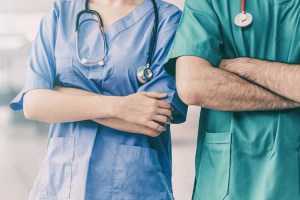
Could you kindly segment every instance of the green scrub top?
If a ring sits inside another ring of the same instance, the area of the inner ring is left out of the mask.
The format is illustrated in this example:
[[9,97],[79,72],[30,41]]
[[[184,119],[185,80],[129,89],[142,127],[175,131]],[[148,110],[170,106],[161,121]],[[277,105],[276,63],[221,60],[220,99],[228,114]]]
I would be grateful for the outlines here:
[[[300,137],[300,109],[293,109],[277,111],[241,112],[224,112],[202,108],[200,121],[196,159],[196,171],[195,186],[193,196],[193,200],[300,200],[300,153],[299,149]],[[175,69],[170,67],[170,63],[175,62],[174,58],[187,55],[201,57],[210,62],[213,66],[218,67],[222,58],[248,57],[288,63],[300,64],[300,0],[248,0],[246,11],[253,15],[253,22],[249,27],[243,28],[234,25],[234,18],[240,12],[241,0],[186,0],[184,12],[172,47],[165,66],[167,71],[174,73]]]

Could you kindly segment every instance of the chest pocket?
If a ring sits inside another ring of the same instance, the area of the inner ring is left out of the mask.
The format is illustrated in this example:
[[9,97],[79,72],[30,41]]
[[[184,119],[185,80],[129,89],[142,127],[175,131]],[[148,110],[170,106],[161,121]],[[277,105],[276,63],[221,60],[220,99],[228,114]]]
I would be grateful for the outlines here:
[[56,61],[56,85],[58,85],[66,87],[72,87],[87,88],[91,90],[96,90],[97,92],[97,88],[101,88],[102,81],[103,77],[103,67],[99,66],[94,66],[88,67],[84,66],[80,63],[76,57],[68,57],[64,58],[57,58]]
[[72,57],[66,57],[64,58],[56,58],[56,75],[55,80],[56,84],[63,86],[76,86],[78,85],[78,81],[74,71],[73,68],[73,64]]

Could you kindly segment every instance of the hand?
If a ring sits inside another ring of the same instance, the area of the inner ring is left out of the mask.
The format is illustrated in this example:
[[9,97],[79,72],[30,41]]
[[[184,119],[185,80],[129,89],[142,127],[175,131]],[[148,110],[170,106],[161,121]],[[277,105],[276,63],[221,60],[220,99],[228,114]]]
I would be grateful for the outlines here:
[[118,118],[125,120],[129,122],[139,124],[150,128],[156,131],[162,132],[167,128],[162,124],[169,124],[172,113],[170,103],[165,102],[158,99],[163,99],[167,97],[167,94],[163,93],[153,92],[140,92],[127,96],[123,97],[118,107]]
[[128,122],[122,119],[116,118],[102,118],[100,119],[96,119],[92,120],[102,125],[115,129],[122,131],[123,131],[136,134],[143,134],[152,137],[156,137],[158,136],[163,132],[155,130],[145,126]]

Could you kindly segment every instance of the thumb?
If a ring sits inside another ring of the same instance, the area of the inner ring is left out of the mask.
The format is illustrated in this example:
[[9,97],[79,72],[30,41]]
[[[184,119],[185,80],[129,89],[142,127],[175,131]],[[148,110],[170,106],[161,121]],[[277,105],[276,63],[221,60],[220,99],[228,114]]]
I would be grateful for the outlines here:
[[150,98],[161,99],[165,98],[169,95],[166,93],[152,92],[141,92],[139,93]]

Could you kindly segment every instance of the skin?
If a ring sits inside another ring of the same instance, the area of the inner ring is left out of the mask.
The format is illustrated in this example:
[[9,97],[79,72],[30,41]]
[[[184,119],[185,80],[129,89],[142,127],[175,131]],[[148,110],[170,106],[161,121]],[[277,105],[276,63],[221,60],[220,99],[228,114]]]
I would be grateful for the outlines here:
[[[275,92],[262,87],[254,82],[251,82],[233,73],[220,68],[215,68],[208,62],[204,59],[192,56],[182,56],[176,60],[176,82],[179,95],[184,102],[189,105],[194,105],[216,110],[227,111],[250,111],[273,110],[285,109],[299,107],[300,104],[294,101],[275,93]],[[277,80],[274,77],[273,82],[269,82],[270,85],[274,84],[278,85],[281,80]],[[291,87],[283,84],[277,87],[283,86],[284,88]],[[239,64],[233,64],[236,70],[239,66]],[[265,66],[262,63],[261,67]]]
[[111,25],[120,19],[128,14],[135,8],[145,0],[90,0],[89,3],[89,7],[91,10],[95,10],[99,13],[101,13],[101,17],[102,17],[104,25],[104,30],[107,31]]
[[223,60],[219,68],[235,74],[247,80],[255,83],[263,87],[268,89],[277,94],[283,96],[296,102],[300,102],[300,64],[289,64],[262,60],[250,58],[240,58],[234,59]]
[[[133,123],[130,123],[124,120],[115,117],[112,117],[108,118],[104,118],[94,119],[92,120],[100,124],[119,130],[127,132],[134,133],[146,134],[154,137],[159,135],[160,133],[161,132],[150,128],[146,126]],[[93,93],[83,90],[72,88],[60,87],[56,86],[55,89],[57,91],[68,94],[80,96],[100,96],[102,95],[98,94]],[[170,123],[170,120],[167,116],[165,119],[165,123],[168,124]],[[153,94],[155,98],[156,93],[153,93]],[[147,95],[147,93],[143,93],[141,94]]]
[[80,96],[62,92],[43,89],[36,89],[26,93],[24,97],[24,114],[27,119],[40,121],[50,123],[59,123],[70,122],[94,119],[99,123],[109,123],[112,128],[111,123],[115,123],[115,127],[121,127],[120,120],[116,120],[115,118],[121,119],[124,125],[126,125],[127,129],[121,129],[131,132],[145,134],[151,136],[157,136],[166,129],[163,124],[169,123],[169,118],[171,118],[171,105],[166,102],[158,100],[167,96],[166,94],[151,92],[138,93],[123,97],[95,95],[84,95]]
[[[161,100],[167,97],[167,94],[154,92],[141,92],[123,97],[113,96],[106,96],[86,92],[78,90],[58,89],[57,90],[37,89],[29,91],[24,95],[24,114],[27,119],[51,123],[60,123],[87,120],[93,120],[98,123],[120,130],[135,133],[139,133],[155,137],[165,130],[165,124],[169,124],[172,112],[170,104]],[[90,0],[89,5],[90,9],[98,11],[103,19],[105,30],[112,24],[132,11],[135,7],[143,2],[143,0]]]

